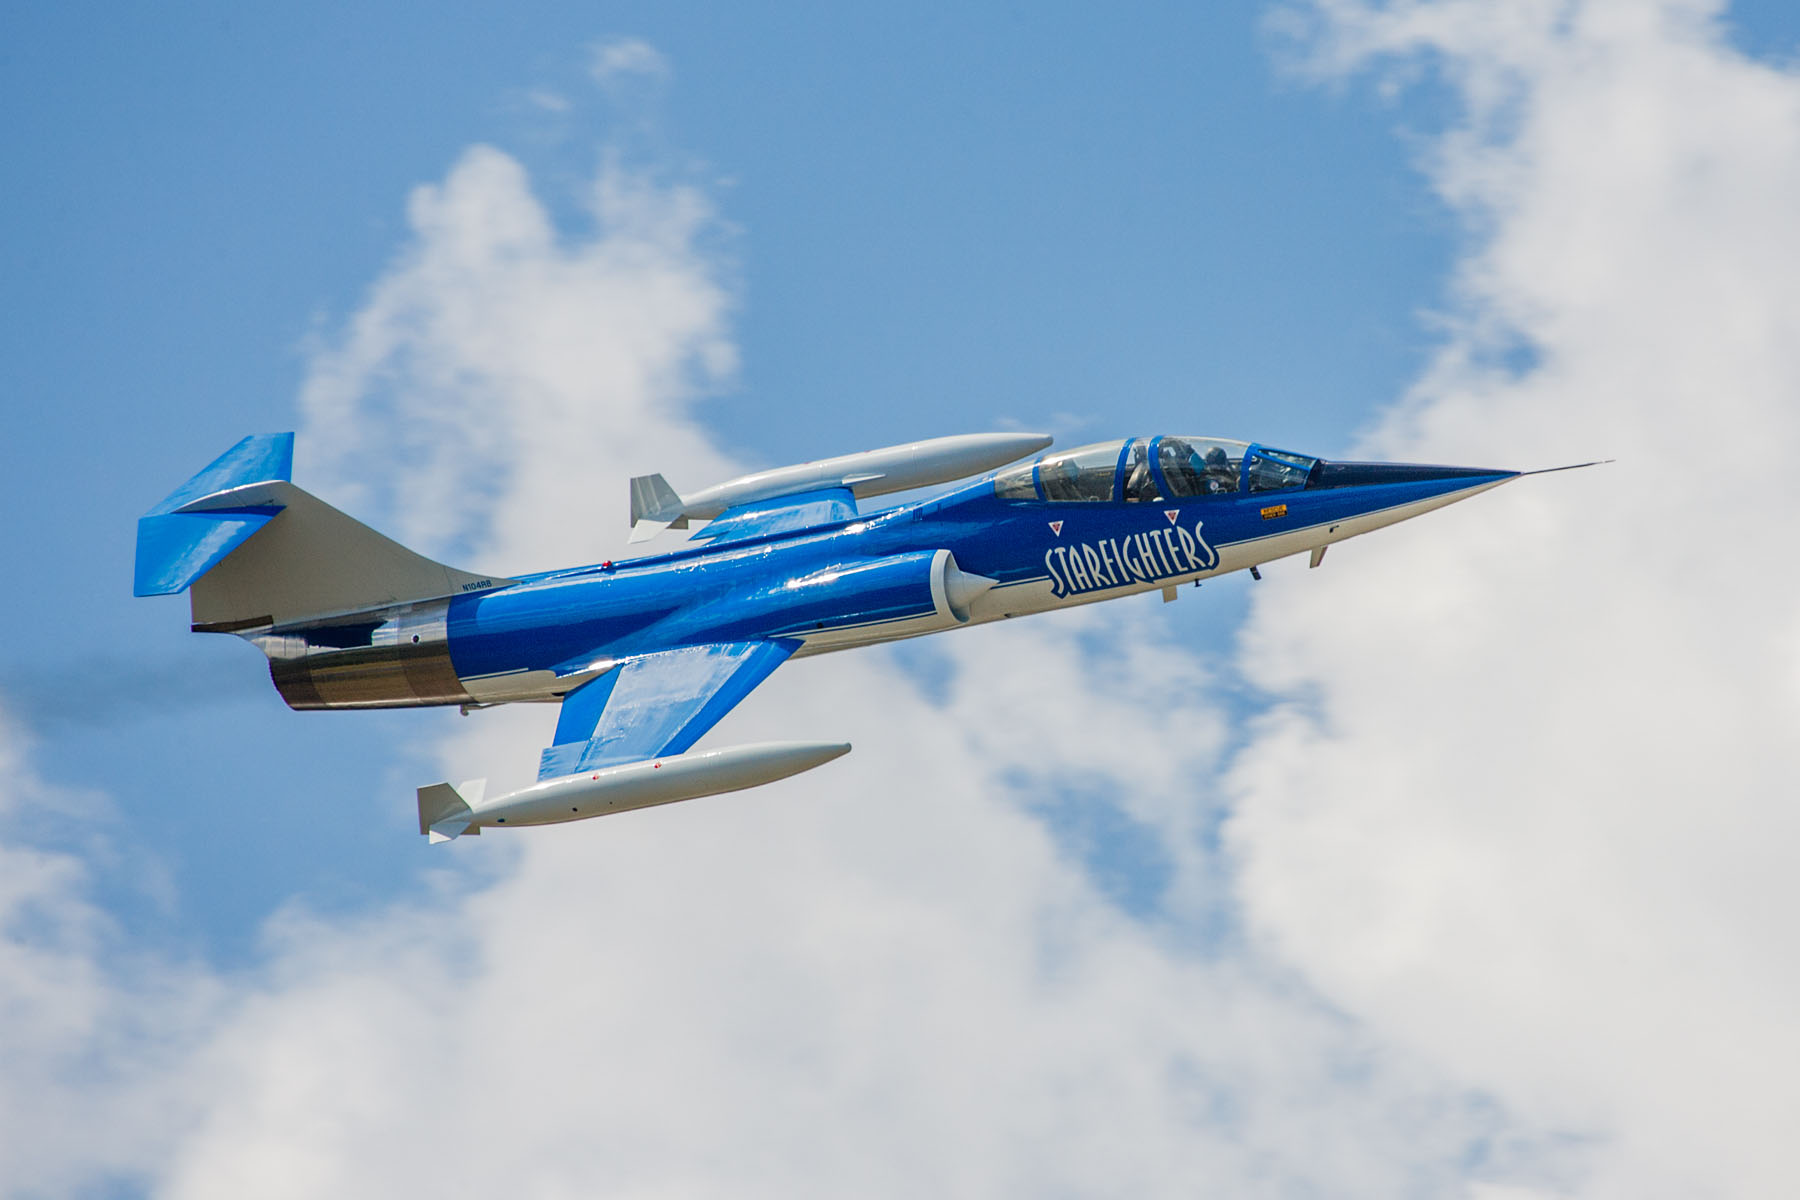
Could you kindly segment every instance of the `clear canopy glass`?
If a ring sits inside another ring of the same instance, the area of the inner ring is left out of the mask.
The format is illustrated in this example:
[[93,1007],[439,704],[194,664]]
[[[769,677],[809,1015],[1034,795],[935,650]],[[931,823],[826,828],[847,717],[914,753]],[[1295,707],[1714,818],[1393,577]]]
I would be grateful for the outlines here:
[[1166,435],[1159,437],[1097,443],[1044,455],[1035,461],[1004,470],[995,477],[995,494],[1002,499],[1072,502],[1120,501],[1150,502],[1236,494],[1246,485],[1253,492],[1304,487],[1317,459],[1237,441],[1207,437]]
[[1080,447],[1069,451],[1044,455],[1037,461],[1038,481],[1044,498],[1051,501],[1109,501],[1114,499],[1115,482],[1125,441],[1116,441]]
[[1304,487],[1318,459],[1258,446],[1249,461],[1247,473],[1249,488],[1252,492]]
[[1166,435],[1155,440],[1155,461],[1166,499],[1182,499],[1199,496],[1231,494],[1239,490],[1239,470],[1250,445],[1242,442],[1209,438]]

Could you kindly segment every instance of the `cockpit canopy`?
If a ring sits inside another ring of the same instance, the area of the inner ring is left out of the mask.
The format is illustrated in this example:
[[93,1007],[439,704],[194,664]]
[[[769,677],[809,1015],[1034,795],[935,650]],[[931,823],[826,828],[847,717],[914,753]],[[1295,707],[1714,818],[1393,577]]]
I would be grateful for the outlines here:
[[1104,442],[1046,454],[1032,462],[1007,469],[994,477],[997,497],[1014,500],[1151,502],[1305,487],[1319,460],[1236,440],[1166,435],[1157,437]]

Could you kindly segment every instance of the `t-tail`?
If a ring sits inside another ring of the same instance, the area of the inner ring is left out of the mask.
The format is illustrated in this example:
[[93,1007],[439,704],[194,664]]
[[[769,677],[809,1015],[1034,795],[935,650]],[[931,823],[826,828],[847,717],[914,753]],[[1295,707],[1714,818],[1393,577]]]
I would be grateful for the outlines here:
[[[420,556],[292,484],[293,433],[247,436],[178,488],[138,521],[134,591],[139,597],[189,592],[192,628],[197,632],[237,633],[256,643],[270,657],[273,680],[289,704],[297,708],[406,706],[469,700],[450,665],[443,616],[450,596],[508,585],[511,579],[462,571]],[[329,663],[309,651],[330,650]]]

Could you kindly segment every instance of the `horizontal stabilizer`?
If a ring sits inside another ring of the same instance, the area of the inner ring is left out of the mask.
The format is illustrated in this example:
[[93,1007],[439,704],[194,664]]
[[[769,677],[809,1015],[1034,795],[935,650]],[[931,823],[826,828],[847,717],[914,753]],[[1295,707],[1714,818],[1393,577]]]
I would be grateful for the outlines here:
[[133,594],[139,597],[179,594],[246,541],[282,510],[273,506],[190,514],[176,513],[149,515],[139,520]]
[[245,437],[154,507],[139,521],[134,578],[135,596],[178,594],[268,524],[282,509],[275,505],[238,505],[193,512],[193,508],[211,497],[254,484],[290,480],[294,434],[284,433]]
[[292,479],[294,435],[291,431],[274,434],[252,435],[244,438],[184,483],[150,511],[149,515],[191,510],[195,503],[248,484]]

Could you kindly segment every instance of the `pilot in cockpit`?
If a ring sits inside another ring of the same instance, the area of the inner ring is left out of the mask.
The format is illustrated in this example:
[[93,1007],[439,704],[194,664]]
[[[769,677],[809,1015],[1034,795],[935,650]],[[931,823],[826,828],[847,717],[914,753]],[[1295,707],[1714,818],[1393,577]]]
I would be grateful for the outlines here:
[[1141,438],[1131,444],[1126,480],[1123,491],[1126,501],[1152,502],[1158,499],[1157,490],[1150,464],[1147,443]]
[[1238,483],[1237,465],[1231,462],[1222,447],[1214,445],[1205,453],[1203,474],[1204,484],[1204,494],[1224,494],[1236,492]]
[[1157,455],[1162,474],[1175,497],[1226,495],[1238,492],[1239,462],[1223,444],[1200,442],[1191,442],[1183,438],[1163,437]]

